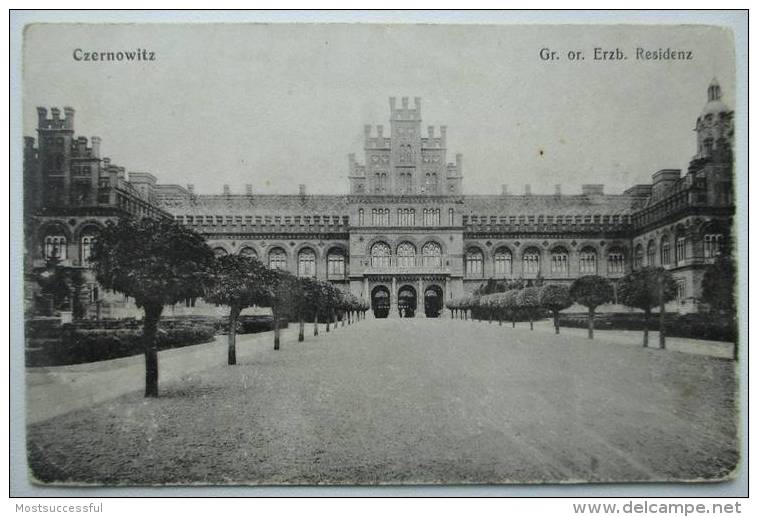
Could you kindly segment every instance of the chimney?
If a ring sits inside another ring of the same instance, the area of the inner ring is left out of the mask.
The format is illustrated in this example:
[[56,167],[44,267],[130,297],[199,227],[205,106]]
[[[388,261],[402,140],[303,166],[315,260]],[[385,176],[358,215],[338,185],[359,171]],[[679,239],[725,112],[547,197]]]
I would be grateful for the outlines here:
[[456,153],[456,166],[457,174],[458,176],[462,176],[462,156],[464,156],[460,153]]
[[556,196],[560,196],[562,193],[562,189],[561,184],[555,184],[554,189],[555,187],[555,194]]
[[528,196],[532,194],[531,189],[531,185],[529,184],[525,184],[524,187],[524,195],[526,195]]
[[71,107],[64,107],[64,116],[65,114],[64,127],[67,129],[74,129],[74,120],[75,110]]
[[383,137],[383,125],[377,125],[377,134],[380,139]]
[[446,148],[446,131],[447,127],[445,125],[441,125],[440,128],[440,134],[441,146],[442,148]]
[[306,194],[306,185],[304,184],[299,184],[299,195],[301,196],[305,196]]
[[604,184],[582,184],[582,194],[588,196],[599,195],[603,195],[604,191]]
[[223,193],[225,196],[229,196],[230,194],[230,187],[228,184],[224,184],[223,187]]
[[98,136],[92,136],[91,138],[91,142],[92,156],[99,158],[100,156],[100,150],[101,138]]
[[47,109],[44,107],[37,107],[38,119],[38,127],[42,128],[46,127],[47,115]]
[[195,185],[193,184],[187,184],[187,189],[190,194],[194,194],[195,192]]
[[403,110],[406,111],[408,110],[409,102],[409,98],[407,97],[402,97],[401,101]]
[[420,118],[421,102],[421,98],[419,97],[414,97],[414,107],[418,118],[419,116]]
[[55,107],[53,108],[51,108],[51,113],[53,121],[54,120],[60,120],[60,112],[59,108]]
[[253,195],[253,191],[252,184],[246,184],[245,187],[247,196],[251,196]]
[[502,184],[501,187],[501,195],[509,195],[508,189],[508,185],[506,184]]

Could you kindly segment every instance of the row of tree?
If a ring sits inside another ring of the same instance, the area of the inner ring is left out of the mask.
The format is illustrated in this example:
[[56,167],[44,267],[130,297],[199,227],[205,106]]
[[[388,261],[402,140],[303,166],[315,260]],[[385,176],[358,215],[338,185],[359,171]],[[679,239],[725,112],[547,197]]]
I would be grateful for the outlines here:
[[107,224],[94,244],[91,260],[98,281],[103,287],[134,299],[136,305],[144,310],[143,337],[146,371],[146,397],[158,396],[158,363],[156,334],[163,308],[189,299],[202,298],[212,303],[229,307],[228,364],[236,364],[236,330],[241,312],[248,307],[270,307],[273,318],[275,351],[280,348],[280,322],[284,319],[297,320],[299,325],[299,341],[305,340],[305,321],[314,321],[314,335],[318,335],[319,322],[325,322],[327,332],[340,321],[343,326],[364,318],[369,307],[367,303],[329,283],[310,278],[298,278],[286,271],[270,269],[255,258],[238,255],[215,256],[201,235],[170,220],[122,218],[116,223]]
[[[501,325],[503,320],[511,320],[514,327],[517,320],[524,318],[529,320],[532,330],[534,318],[541,317],[547,310],[552,316],[556,334],[560,332],[559,313],[576,303],[588,308],[588,336],[591,340],[594,336],[594,318],[597,307],[614,299],[614,288],[608,279],[594,274],[577,278],[570,286],[562,284],[548,284],[540,286],[517,286],[504,291],[486,294],[479,292],[466,296],[450,300],[446,304],[453,317],[468,319],[469,314],[487,314],[489,321],[497,319]],[[644,314],[643,346],[647,346],[649,339],[649,322],[653,308],[660,307],[660,323],[659,336],[661,348],[665,348],[665,334],[664,330],[665,304],[676,297],[676,284],[670,273],[665,269],[648,267],[633,272],[620,279],[617,289],[617,297],[619,302],[627,306],[642,310]]]

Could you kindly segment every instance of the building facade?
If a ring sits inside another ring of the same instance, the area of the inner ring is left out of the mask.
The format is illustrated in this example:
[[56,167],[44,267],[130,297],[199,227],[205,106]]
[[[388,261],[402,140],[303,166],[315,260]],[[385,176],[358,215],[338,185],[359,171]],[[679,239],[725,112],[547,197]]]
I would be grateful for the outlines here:
[[[330,281],[371,303],[375,316],[439,316],[445,300],[470,292],[489,279],[543,279],[548,282],[568,283],[580,276],[598,273],[615,281],[634,269],[646,266],[661,266],[671,270],[679,286],[677,299],[669,308],[683,313],[701,309],[700,285],[704,268],[720,254],[730,233],[734,207],[732,179],[733,112],[722,102],[719,84],[714,80],[708,87],[707,102],[696,122],[696,152],[686,172],[667,168],[652,174],[652,183],[633,186],[621,194],[606,194],[602,184],[582,184],[581,195],[563,194],[557,185],[554,195],[532,194],[527,184],[523,194],[510,194],[504,185],[499,195],[466,195],[463,191],[463,156],[459,154],[449,161],[447,127],[422,129],[421,99],[390,98],[390,125],[365,126],[362,164],[353,153],[348,156],[349,195],[309,196],[303,184],[296,195],[256,195],[253,185],[245,185],[245,193],[232,193],[227,184],[219,195],[197,194],[192,186],[159,184],[151,174],[131,172],[127,181],[124,170],[99,156],[100,139],[74,138],[73,110],[66,107],[64,119],[55,108],[50,119],[40,107],[37,147],[32,137],[25,140],[25,178],[27,269],[30,273],[56,254],[65,265],[86,270],[89,245],[105,220],[125,216],[171,217],[204,235],[216,254],[248,254],[275,268]],[[103,301],[87,295],[104,315],[113,315],[114,300]],[[87,285],[96,290],[95,280],[88,276]]]

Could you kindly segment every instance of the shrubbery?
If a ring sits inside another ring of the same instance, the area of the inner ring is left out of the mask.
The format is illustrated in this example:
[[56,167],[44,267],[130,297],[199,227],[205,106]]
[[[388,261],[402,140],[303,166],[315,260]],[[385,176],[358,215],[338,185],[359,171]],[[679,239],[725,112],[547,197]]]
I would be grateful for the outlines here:
[[[701,314],[676,314],[668,313],[666,319],[665,325],[666,332],[669,336],[731,342],[735,342],[737,331],[736,322],[723,319],[708,318]],[[638,331],[644,329],[644,313],[596,313],[595,318],[595,328],[605,330],[631,330]],[[561,326],[576,328],[587,328],[588,322],[587,314],[561,314],[559,318]]]
[[[92,362],[140,354],[144,351],[142,330],[138,328],[81,328],[77,325],[64,325],[59,340],[38,340],[33,348],[27,349],[27,366],[51,366]],[[210,325],[160,325],[156,337],[158,350],[163,350],[209,342],[215,336],[215,328]]]

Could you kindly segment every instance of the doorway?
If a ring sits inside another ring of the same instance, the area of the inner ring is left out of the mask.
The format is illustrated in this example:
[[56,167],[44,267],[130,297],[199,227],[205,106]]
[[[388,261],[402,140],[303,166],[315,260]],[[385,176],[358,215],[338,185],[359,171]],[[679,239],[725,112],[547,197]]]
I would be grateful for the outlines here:
[[417,297],[416,290],[411,286],[407,285],[401,287],[398,292],[398,306],[399,316],[402,317],[410,318],[414,317],[417,306]]
[[438,286],[434,285],[427,288],[424,293],[424,307],[426,318],[438,318],[443,308],[443,294],[442,289]]
[[377,286],[372,290],[371,297],[371,306],[375,318],[387,318],[389,314],[390,300],[389,301],[390,295],[388,288],[384,286]]

